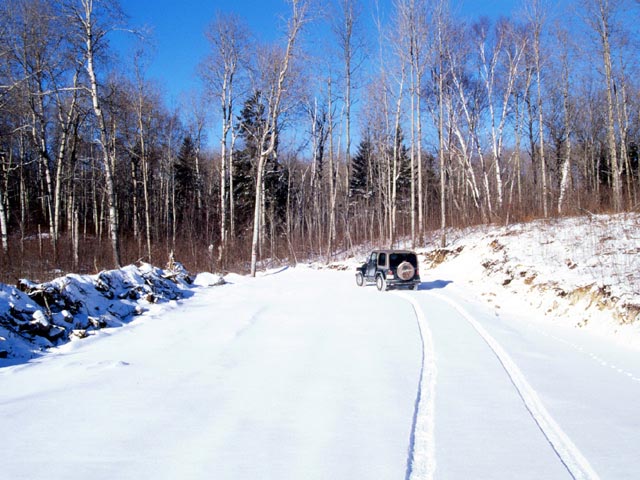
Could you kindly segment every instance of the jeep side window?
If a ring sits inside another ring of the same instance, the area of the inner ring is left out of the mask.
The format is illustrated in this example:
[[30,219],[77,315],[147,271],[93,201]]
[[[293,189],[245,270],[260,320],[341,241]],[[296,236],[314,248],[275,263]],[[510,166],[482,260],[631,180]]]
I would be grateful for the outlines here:
[[373,252],[370,258],[370,263],[374,265],[376,264],[377,256],[377,254]]
[[386,253],[380,253],[379,257],[378,258],[378,266],[385,266],[386,262]]

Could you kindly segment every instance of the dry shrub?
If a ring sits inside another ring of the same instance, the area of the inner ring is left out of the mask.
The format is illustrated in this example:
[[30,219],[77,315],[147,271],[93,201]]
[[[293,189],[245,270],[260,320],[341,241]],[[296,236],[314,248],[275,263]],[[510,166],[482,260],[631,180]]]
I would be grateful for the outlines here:
[[429,264],[429,268],[434,268],[443,263],[451,259],[456,257],[463,251],[464,247],[460,246],[459,248],[453,249],[441,248],[430,251],[424,254],[425,259]]

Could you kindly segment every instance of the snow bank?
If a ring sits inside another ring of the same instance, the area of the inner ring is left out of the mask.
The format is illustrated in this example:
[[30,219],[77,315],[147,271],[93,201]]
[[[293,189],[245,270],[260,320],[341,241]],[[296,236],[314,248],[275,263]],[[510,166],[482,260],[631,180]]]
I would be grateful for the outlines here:
[[446,249],[435,248],[422,251],[424,266],[434,271],[423,276],[435,274],[471,284],[477,292],[499,307],[499,301],[507,301],[503,294],[511,294],[511,300],[523,302],[529,308],[535,309],[551,320],[564,322],[599,334],[603,334],[630,345],[640,346],[640,214],[621,214],[617,215],[600,215],[533,222],[502,227],[467,229],[447,232],[451,243]]
[[[103,271],[96,275],[81,275],[69,274],[46,283],[34,283],[26,279],[20,280],[15,287],[0,283],[0,365],[34,357],[44,349],[64,343],[73,338],[83,338],[102,328],[119,326],[145,311],[145,305],[179,299],[190,295],[189,289],[193,282],[188,273],[180,263],[172,262],[165,270],[144,263],[139,266],[130,265],[118,270]],[[198,284],[206,284],[211,278],[202,278]]]

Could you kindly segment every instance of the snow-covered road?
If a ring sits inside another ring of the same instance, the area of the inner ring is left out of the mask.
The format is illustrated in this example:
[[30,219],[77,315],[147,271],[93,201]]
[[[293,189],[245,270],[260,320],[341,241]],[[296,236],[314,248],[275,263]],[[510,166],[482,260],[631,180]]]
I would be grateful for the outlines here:
[[30,364],[0,369],[0,429],[4,437],[0,479],[139,479],[407,479],[506,479],[637,478],[640,438],[640,353],[598,343],[574,330],[563,330],[547,323],[531,322],[527,315],[491,310],[450,279],[428,279],[418,292],[380,293],[372,287],[356,288],[352,273],[297,268],[255,279],[231,277],[232,285],[200,290],[191,299],[142,316],[129,325],[68,345]]

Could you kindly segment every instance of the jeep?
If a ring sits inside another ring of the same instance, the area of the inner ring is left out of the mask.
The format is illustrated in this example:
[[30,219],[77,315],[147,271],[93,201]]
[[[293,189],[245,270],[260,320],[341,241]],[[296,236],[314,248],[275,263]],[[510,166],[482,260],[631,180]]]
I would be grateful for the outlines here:
[[362,286],[375,283],[379,291],[385,291],[394,288],[401,288],[417,290],[421,282],[419,272],[417,256],[415,252],[404,250],[374,250],[368,257],[367,261],[356,269],[356,282],[358,286]]

